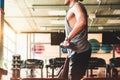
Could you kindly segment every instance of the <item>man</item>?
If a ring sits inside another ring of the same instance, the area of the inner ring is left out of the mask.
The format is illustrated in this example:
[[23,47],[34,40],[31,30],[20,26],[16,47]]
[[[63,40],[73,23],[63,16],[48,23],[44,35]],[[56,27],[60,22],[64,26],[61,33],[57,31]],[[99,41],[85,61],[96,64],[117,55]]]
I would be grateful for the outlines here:
[[67,48],[68,52],[68,56],[70,60],[69,65],[69,80],[78,80],[82,79],[85,74],[88,64],[89,59],[91,55],[91,47],[87,39],[88,24],[86,23],[88,22],[87,19],[88,17],[87,12],[85,8],[82,3],[77,1],[78,0],[65,0],[64,3],[65,5],[69,6],[69,9],[65,18],[65,28],[66,36],[65,41],[64,39],[62,46],[63,44],[63,47]]

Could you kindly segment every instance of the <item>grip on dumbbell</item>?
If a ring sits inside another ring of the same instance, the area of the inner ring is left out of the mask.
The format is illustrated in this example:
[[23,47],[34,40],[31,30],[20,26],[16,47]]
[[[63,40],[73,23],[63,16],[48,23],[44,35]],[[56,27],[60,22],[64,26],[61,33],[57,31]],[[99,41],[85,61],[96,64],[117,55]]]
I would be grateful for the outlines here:
[[[60,47],[65,47],[63,45],[63,41],[61,44],[60,42]],[[69,46],[69,44],[67,44],[66,48],[70,47]]]

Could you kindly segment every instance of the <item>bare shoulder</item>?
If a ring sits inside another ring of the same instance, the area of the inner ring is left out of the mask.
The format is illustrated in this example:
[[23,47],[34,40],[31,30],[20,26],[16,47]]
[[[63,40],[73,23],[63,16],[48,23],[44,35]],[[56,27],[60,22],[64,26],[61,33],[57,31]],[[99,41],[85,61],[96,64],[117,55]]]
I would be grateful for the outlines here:
[[86,14],[87,16],[87,12],[83,4],[79,2],[78,1],[74,7],[74,11],[76,12],[80,12],[81,14],[81,12]]
[[81,10],[85,9],[83,4],[79,2],[77,2],[75,6],[76,9],[81,9]]

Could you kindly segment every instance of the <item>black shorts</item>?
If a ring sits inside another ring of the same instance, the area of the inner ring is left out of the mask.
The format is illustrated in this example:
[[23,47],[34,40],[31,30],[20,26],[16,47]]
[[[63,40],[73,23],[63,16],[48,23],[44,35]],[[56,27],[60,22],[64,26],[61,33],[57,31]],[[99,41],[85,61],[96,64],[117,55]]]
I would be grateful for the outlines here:
[[91,48],[90,50],[80,53],[76,53],[70,57],[69,68],[69,74],[68,72],[69,76],[68,74],[69,80],[79,80],[83,78],[87,69],[88,65],[88,62],[91,56]]

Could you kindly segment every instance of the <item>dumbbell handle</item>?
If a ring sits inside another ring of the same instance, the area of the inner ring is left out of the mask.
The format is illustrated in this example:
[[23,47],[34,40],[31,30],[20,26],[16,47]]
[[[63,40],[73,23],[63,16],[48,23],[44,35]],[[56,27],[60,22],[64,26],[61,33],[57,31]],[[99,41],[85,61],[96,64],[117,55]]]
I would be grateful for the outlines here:
[[69,42],[68,45],[67,43],[65,47],[63,44],[63,43],[64,42],[60,43],[60,47],[70,48],[69,47]]

